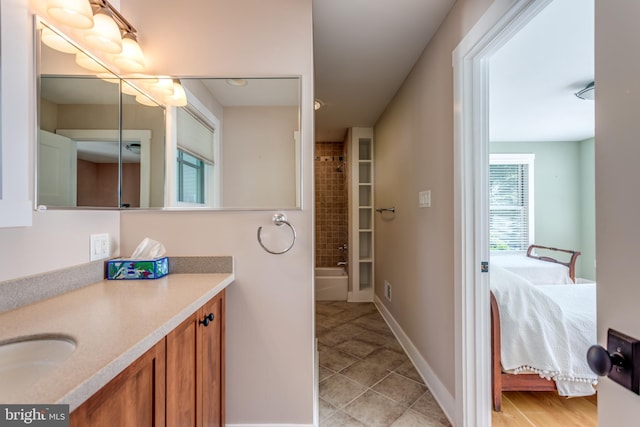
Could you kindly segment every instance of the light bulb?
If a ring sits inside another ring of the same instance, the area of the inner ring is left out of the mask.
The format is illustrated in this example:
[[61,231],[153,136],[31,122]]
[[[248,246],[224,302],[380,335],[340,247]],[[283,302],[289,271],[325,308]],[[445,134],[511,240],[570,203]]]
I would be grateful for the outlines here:
[[140,95],[140,90],[136,87],[127,81],[123,80],[122,83],[121,88],[121,92],[128,95],[135,96]]
[[85,33],[84,38],[89,47],[90,47],[103,52],[112,54],[116,54],[122,52],[122,41],[119,27],[110,15],[103,9],[94,15],[94,26]]
[[99,63],[93,58],[83,52],[77,52],[76,55],[75,62],[82,67],[93,72],[104,73],[108,71]]
[[239,78],[233,78],[231,79],[227,79],[226,81],[229,85],[237,87],[243,87],[247,85],[248,83],[249,82],[245,79]]
[[105,72],[101,73],[96,74],[96,77],[104,81],[110,83],[117,84],[121,81],[118,77],[111,73]]
[[57,51],[65,53],[74,54],[79,50],[63,37],[54,31],[47,27],[43,26],[41,34],[41,39],[44,44],[48,46]]
[[148,81],[143,81],[142,84],[148,91],[153,96],[159,99],[163,99],[169,97],[173,95],[174,88],[172,79],[167,77],[157,77],[156,81],[151,80],[147,82]]
[[88,0],[48,0],[46,8],[47,8],[47,13],[57,22],[70,27],[80,29],[91,29],[94,25],[94,19],[91,6]]
[[135,96],[135,100],[139,103],[146,106],[156,107],[160,106],[154,100],[147,96],[139,93],[139,94]]
[[169,105],[179,107],[186,106],[188,102],[187,103],[187,98],[184,89],[177,79],[173,81],[173,95],[165,97],[165,102]]
[[122,52],[114,56],[113,60],[117,67],[124,72],[138,73],[144,71],[145,65],[144,56],[142,51],[134,36],[128,33],[122,38]]

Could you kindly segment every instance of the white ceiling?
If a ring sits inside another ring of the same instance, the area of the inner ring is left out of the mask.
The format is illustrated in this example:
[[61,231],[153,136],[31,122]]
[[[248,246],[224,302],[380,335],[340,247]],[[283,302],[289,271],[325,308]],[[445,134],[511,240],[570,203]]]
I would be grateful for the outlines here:
[[594,136],[594,102],[579,99],[573,94],[594,80],[594,0],[554,0],[495,54],[490,58],[490,140],[495,141],[580,141]]
[[[324,102],[324,107],[316,111],[316,141],[341,141],[347,128],[353,126],[373,126],[400,86],[453,4],[454,0],[313,0],[315,83],[315,96]],[[530,141],[557,140],[582,140],[593,136],[593,102],[579,100],[572,94],[593,80],[593,0],[555,0],[491,59],[491,140]]]
[[342,141],[347,127],[358,126],[369,127],[373,126],[404,80],[455,1],[451,0],[313,0],[315,84],[315,96],[324,102],[324,107],[317,111],[315,123],[317,141]]

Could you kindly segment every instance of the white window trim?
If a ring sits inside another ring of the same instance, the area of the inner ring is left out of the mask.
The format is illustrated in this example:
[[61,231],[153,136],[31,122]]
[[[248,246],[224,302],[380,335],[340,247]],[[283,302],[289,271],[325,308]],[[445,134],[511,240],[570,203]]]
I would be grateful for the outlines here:
[[[535,242],[535,190],[534,186],[535,176],[534,168],[535,160],[535,154],[531,153],[510,153],[506,154],[500,153],[492,153],[490,156],[490,165],[507,164],[524,164],[528,165],[528,220],[528,244],[530,245]],[[503,253],[507,251],[499,251]]]

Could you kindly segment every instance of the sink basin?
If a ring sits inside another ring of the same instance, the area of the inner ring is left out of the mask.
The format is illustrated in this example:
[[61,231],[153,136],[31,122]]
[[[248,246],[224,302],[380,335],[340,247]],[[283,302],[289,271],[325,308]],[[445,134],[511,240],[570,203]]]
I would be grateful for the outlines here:
[[0,344],[0,402],[7,401],[7,397],[19,395],[70,357],[76,347],[75,341],[71,337],[56,335],[47,335],[49,336],[27,337],[14,339]]

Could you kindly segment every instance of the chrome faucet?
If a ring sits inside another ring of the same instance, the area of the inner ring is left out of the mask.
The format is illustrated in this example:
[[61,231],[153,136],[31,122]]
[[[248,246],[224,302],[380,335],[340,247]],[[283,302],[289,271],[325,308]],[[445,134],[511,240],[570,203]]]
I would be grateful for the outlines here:
[[348,263],[346,262],[337,262],[337,266],[344,266],[346,267]]

